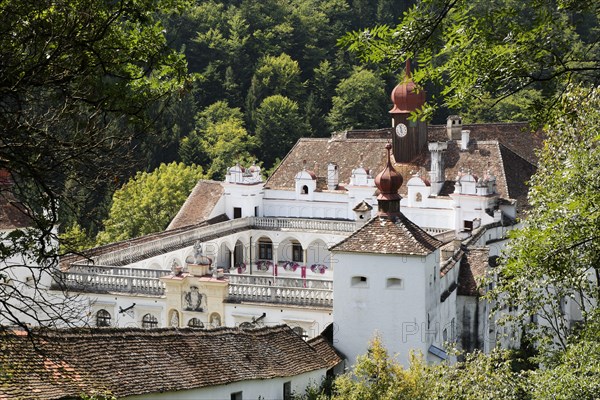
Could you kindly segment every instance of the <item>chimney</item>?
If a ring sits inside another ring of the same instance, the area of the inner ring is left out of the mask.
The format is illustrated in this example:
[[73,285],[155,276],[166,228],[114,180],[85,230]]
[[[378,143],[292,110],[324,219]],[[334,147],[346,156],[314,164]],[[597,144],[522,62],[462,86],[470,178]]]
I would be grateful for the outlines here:
[[461,130],[461,150],[468,150],[468,148],[470,137],[470,130]]
[[339,181],[339,170],[337,164],[333,163],[329,163],[328,165],[327,176],[327,185],[329,190],[334,190],[337,188]]
[[460,140],[461,138],[462,122],[461,118],[457,115],[452,115],[447,117],[447,132],[448,140]]

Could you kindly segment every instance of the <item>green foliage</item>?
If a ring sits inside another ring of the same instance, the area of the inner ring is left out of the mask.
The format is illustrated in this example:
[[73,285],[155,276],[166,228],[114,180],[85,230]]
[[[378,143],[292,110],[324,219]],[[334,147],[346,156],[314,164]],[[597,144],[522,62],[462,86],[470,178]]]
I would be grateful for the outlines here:
[[599,287],[600,279],[600,177],[600,135],[600,90],[575,87],[565,93],[554,118],[547,128],[547,139],[541,151],[537,173],[532,178],[530,184],[529,201],[532,207],[522,229],[513,232],[506,259],[500,270],[501,279],[494,294],[499,300],[499,308],[508,305],[518,305],[517,321],[536,314],[541,324],[531,327],[539,346],[557,346],[565,348],[571,329],[570,322],[564,308],[573,302],[582,309],[584,321],[600,299]]
[[139,172],[120,189],[114,193],[113,200],[108,219],[104,221],[105,231],[98,233],[97,244],[105,244],[164,230],[175,215],[199,179],[203,178],[202,168],[194,165],[188,167],[182,163],[172,163],[167,165],[163,163],[151,173]]
[[90,236],[86,230],[82,228],[79,224],[74,224],[65,230],[59,237],[61,248],[61,252],[63,253],[80,252],[84,250],[92,248],[94,245],[94,240]]
[[251,163],[255,159],[251,154],[256,146],[256,139],[248,134],[243,125],[243,117],[239,108],[230,108],[225,101],[219,101],[202,110],[196,117],[196,129],[180,143],[180,154],[184,161],[197,161],[207,166],[207,178],[218,180],[223,180],[227,168],[233,166],[236,162]]
[[260,159],[264,161],[266,168],[270,168],[274,163],[276,159],[284,156],[292,147],[301,136],[309,130],[309,127],[301,115],[297,103],[284,96],[278,95],[273,95],[265,99],[258,108],[256,114],[256,137],[259,143]]
[[[565,351],[560,352],[555,361],[541,369],[529,371],[514,370],[514,361],[512,353],[495,349],[489,355],[478,352],[467,355],[464,361],[451,364],[426,365],[420,357],[412,356],[409,369],[404,369],[395,360],[391,359],[378,337],[372,341],[367,354],[359,357],[352,371],[338,377],[334,381],[332,399],[417,399],[430,400],[435,399],[492,400],[496,399],[533,400],[568,399],[596,399],[600,394],[600,320],[597,313],[583,330],[578,338],[569,343]],[[320,391],[315,397],[315,392],[312,388],[303,398],[309,398],[308,393],[312,394],[312,398],[324,399],[329,398]]]
[[375,337],[370,344],[367,355],[359,356],[352,371],[337,378],[334,382],[334,394],[333,399],[371,399],[375,400],[394,399],[415,399],[426,398],[426,388],[424,376],[425,366],[421,358],[413,356],[410,369],[406,370],[394,360],[390,358],[379,337]]
[[[600,9],[592,2],[577,2],[562,0],[543,2],[537,1],[499,0],[495,1],[479,0],[419,0],[404,16],[397,26],[382,25],[348,34],[339,42],[368,63],[376,63],[397,71],[408,58],[417,60],[420,68],[414,73],[414,80],[418,83],[432,82],[443,87],[442,98],[433,100],[425,112],[430,113],[439,106],[460,110],[481,99],[492,99],[492,104],[528,88],[540,89],[544,95],[544,102],[536,106],[538,121],[545,122],[546,112],[562,94],[565,84],[575,81],[594,84],[598,79],[597,59],[600,48],[597,32]],[[513,115],[506,115],[505,119],[514,120]]]
[[356,69],[351,76],[341,81],[336,89],[336,95],[332,100],[332,107],[327,119],[332,130],[343,130],[353,128],[357,129],[362,128],[378,128],[386,125],[387,121],[386,117],[388,105],[388,97],[385,92],[383,81],[372,72],[366,69]]

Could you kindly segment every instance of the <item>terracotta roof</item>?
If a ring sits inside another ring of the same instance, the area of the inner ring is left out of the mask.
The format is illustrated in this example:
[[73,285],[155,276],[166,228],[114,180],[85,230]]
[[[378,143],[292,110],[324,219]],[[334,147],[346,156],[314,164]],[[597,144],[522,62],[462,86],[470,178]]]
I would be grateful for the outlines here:
[[[282,162],[265,183],[265,188],[287,190],[295,190],[295,177],[298,172],[302,171],[304,166],[303,161],[306,160],[306,167],[311,169],[318,178],[327,177],[327,163],[334,162],[338,165],[339,183],[349,183],[353,169],[358,167],[362,163],[364,167],[378,172],[382,170],[386,159],[385,149],[386,139],[344,139],[300,138],[295,145],[282,161]],[[317,179],[317,190],[327,190],[326,179]]]
[[460,266],[458,281],[458,289],[457,294],[467,296],[478,296],[484,294],[484,289],[479,285],[479,281],[484,275],[488,266],[489,248],[485,247],[480,248],[468,248],[463,255]]
[[359,203],[353,208],[353,211],[360,212],[366,212],[372,210],[373,208],[370,204],[363,200]]
[[[465,124],[461,125],[463,130],[470,130],[470,140],[482,141],[497,140],[503,145],[534,165],[537,165],[537,156],[534,151],[541,148],[545,136],[542,131],[531,132],[527,123],[522,122],[518,123],[499,123]],[[428,125],[428,141],[447,141],[447,137],[445,125]]]
[[7,187],[0,187],[0,229],[15,229],[28,227],[32,226],[32,221],[27,211],[23,205],[16,200],[10,190],[5,190]]
[[195,225],[208,219],[221,196],[224,190],[221,182],[205,180],[200,180],[196,185],[178,212],[169,225],[166,230],[170,230],[192,225]]
[[325,338],[326,337],[322,334],[313,338],[308,341],[309,345],[314,348],[317,353],[324,359],[328,366],[328,368],[332,368],[339,364],[343,359],[330,342]]
[[[386,160],[385,145],[389,142],[384,139],[373,139],[368,136],[362,139],[350,139],[338,138],[333,140],[308,138],[300,139],[265,184],[266,188],[295,191],[295,176],[303,167],[302,160],[307,160],[308,165],[323,166],[315,169],[317,173],[317,190],[326,191],[326,166],[329,161],[338,164],[340,188],[347,188],[352,171],[361,164],[378,174],[385,168]],[[471,140],[468,150],[461,150],[456,141],[450,141],[443,155],[446,181],[439,194],[446,196],[454,192],[454,180],[460,171],[472,170],[474,174],[483,174],[489,171],[496,176],[497,190],[501,198],[518,200],[518,212],[527,207],[527,182],[536,169],[532,163],[497,140],[478,140],[471,135]],[[430,153],[426,151],[412,163],[394,163],[394,168],[406,178],[419,171],[426,177],[430,168]],[[399,190],[401,195],[407,195],[407,178]],[[506,124],[510,127],[516,125],[522,128],[522,124]]]
[[199,388],[247,380],[292,376],[329,367],[333,361],[330,356],[331,349],[325,349],[326,343],[319,342],[316,347],[327,353],[323,356],[285,325],[250,330],[240,330],[236,328],[220,328],[212,330],[176,329],[158,329],[154,330],[101,328],[48,331],[38,331],[33,338],[7,333],[1,334],[0,372],[0,399],[54,399],[78,397],[85,393],[108,391],[117,397]]
[[373,218],[362,227],[345,239],[330,248],[331,251],[368,253],[389,254],[418,255],[427,255],[442,246],[442,242],[436,239],[427,233],[400,213],[397,217],[383,218],[377,217]]

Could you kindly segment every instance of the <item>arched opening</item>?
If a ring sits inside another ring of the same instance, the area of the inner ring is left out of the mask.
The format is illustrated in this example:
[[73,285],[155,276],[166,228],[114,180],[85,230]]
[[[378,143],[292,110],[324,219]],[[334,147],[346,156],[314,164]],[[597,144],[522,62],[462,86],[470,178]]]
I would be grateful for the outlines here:
[[417,194],[416,192],[415,201],[417,202],[421,202],[422,200],[422,194],[418,192]]
[[177,328],[179,327],[180,320],[179,313],[177,310],[171,310],[169,314],[169,326]]
[[99,327],[107,327],[111,326],[111,314],[107,311],[104,309],[100,309],[96,314],[96,326]]
[[142,328],[150,329],[153,328],[157,328],[158,326],[158,318],[153,315],[149,313],[148,313],[143,316],[142,321]]
[[309,192],[308,186],[307,185],[303,185],[301,189],[301,194],[308,194]]
[[200,319],[196,318],[191,318],[188,322],[188,327],[196,329],[202,329],[204,328],[204,324]]
[[307,249],[306,260],[306,265],[315,273],[324,274],[330,267],[330,253],[327,245],[322,239],[317,239],[309,244]]
[[215,312],[210,315],[210,319],[209,319],[211,327],[216,328],[216,327],[220,327],[222,323],[221,321],[221,317],[219,313],[218,313]]
[[239,268],[243,263],[244,265],[244,247],[243,243],[239,240],[237,240],[235,245],[234,252],[234,267],[235,267]]

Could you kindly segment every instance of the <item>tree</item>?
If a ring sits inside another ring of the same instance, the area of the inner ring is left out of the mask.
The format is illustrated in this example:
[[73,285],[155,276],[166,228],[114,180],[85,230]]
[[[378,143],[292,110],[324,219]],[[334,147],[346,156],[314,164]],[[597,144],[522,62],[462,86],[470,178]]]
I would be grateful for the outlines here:
[[113,200],[108,219],[104,221],[105,230],[98,235],[96,244],[104,244],[127,239],[151,233],[163,231],[179,210],[199,179],[203,178],[202,168],[194,165],[187,166],[182,163],[172,163],[167,165],[163,163],[151,173],[139,172],[120,189],[114,193]]
[[565,85],[571,81],[596,85],[600,79],[598,57],[600,42],[597,33],[600,10],[594,2],[559,0],[543,2],[531,1],[499,0],[491,2],[480,0],[419,0],[405,15],[397,26],[382,25],[348,34],[340,42],[366,62],[385,66],[397,72],[407,59],[417,60],[419,67],[413,74],[414,81],[421,85],[430,82],[443,87],[442,98],[432,100],[423,112],[430,115],[436,107],[444,106],[458,110],[477,101],[491,99],[495,103],[527,88],[541,90],[545,100],[531,108],[540,123],[545,122],[548,111],[562,95]]
[[297,61],[292,60],[289,55],[283,53],[277,57],[269,56],[264,57],[259,63],[252,79],[246,102],[247,120],[254,126],[256,117],[254,113],[263,100],[268,97],[276,94],[284,96],[297,101],[303,93],[304,86],[300,79],[301,72]]
[[293,146],[300,137],[310,129],[308,125],[300,114],[298,104],[286,97],[279,95],[273,95],[265,99],[260,105],[256,113],[256,135],[259,145],[259,154],[260,160],[264,162],[266,168],[270,168],[274,163],[277,158],[282,158]]
[[211,160],[210,165],[207,171],[207,175],[210,179],[223,180],[228,168],[238,163],[243,165],[250,164],[255,160],[251,153],[257,143],[254,137],[250,136],[243,126],[241,121],[236,119],[228,119],[221,122],[209,125],[206,130],[201,140],[201,146]]
[[530,320],[532,316],[537,316],[539,323],[530,326],[539,346],[556,345],[564,349],[567,345],[572,328],[566,308],[575,303],[582,311],[582,316],[585,322],[590,311],[596,308],[600,297],[600,150],[600,111],[600,90],[572,87],[563,95],[561,104],[557,107],[556,116],[547,127],[547,139],[540,153],[538,170],[530,181],[529,202],[531,206],[522,229],[513,232],[506,254],[506,260],[501,265],[499,282],[493,294],[499,299],[499,306],[518,306],[517,320]]
[[403,398],[408,399],[425,399],[427,392],[425,376],[426,368],[421,359],[413,355],[411,362],[411,368],[406,370],[394,360],[390,358],[387,351],[383,345],[380,338],[376,336],[371,342],[367,354],[358,357],[352,371],[335,379],[333,387],[335,393],[332,399],[369,399],[378,400]]
[[[1,190],[1,197],[15,195],[29,219],[31,229],[19,229],[1,233],[0,267],[4,276],[7,260],[20,259],[20,265],[12,264],[9,269],[14,270],[20,267],[31,272],[23,282],[13,279],[10,293],[2,293],[2,306],[7,298],[19,304],[21,315],[28,315],[41,323],[68,320],[65,303],[62,311],[39,300],[44,298],[38,279],[46,272],[54,272],[59,251],[55,244],[58,217],[75,211],[93,195],[104,192],[142,158],[135,152],[155,136],[154,122],[171,99],[185,92],[191,80],[187,73],[184,57],[168,47],[158,16],[183,10],[185,2],[176,0],[99,2],[94,0],[36,1],[16,0],[0,3],[0,156],[0,170],[8,170],[14,184]],[[6,307],[0,307],[0,319],[7,323],[18,324],[26,328],[22,320]],[[81,189],[81,196],[72,197],[64,195],[67,181]],[[18,287],[27,287],[28,292],[19,292]]]
[[227,168],[238,162],[252,163],[254,159],[251,154],[256,146],[256,141],[254,137],[250,136],[244,127],[243,116],[239,108],[232,108],[224,101],[218,101],[209,106],[196,115],[196,129],[187,137],[182,140],[180,148],[180,154],[184,162],[195,161],[205,166],[207,178],[219,180],[224,178]]
[[341,130],[355,128],[375,128],[385,126],[388,103],[388,98],[385,92],[383,81],[379,78],[373,72],[366,69],[358,68],[348,78],[341,81],[336,88],[336,94],[332,100],[332,108],[327,118],[328,122],[333,130]]

